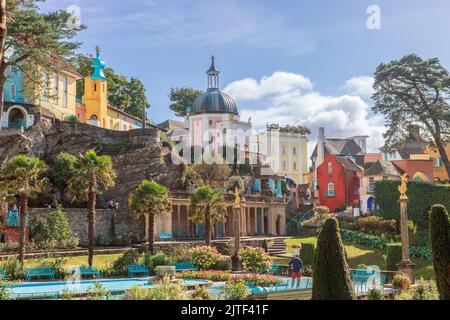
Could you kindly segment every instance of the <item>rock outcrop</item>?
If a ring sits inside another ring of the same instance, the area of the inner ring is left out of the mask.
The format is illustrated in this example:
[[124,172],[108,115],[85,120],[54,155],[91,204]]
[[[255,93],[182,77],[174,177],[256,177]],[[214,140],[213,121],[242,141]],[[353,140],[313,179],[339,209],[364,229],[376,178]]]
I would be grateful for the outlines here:
[[53,122],[42,120],[24,132],[18,131],[13,134],[0,134],[0,167],[4,166],[13,156],[20,154],[25,154],[29,156],[36,156],[51,164],[56,156],[62,151],[77,156],[89,149],[93,149],[100,155],[106,154],[112,157],[114,167],[117,173],[116,187],[99,197],[99,205],[101,206],[108,200],[118,200],[121,206],[125,206],[129,195],[140,182],[145,179],[151,179],[165,185],[171,189],[180,189],[180,178],[184,169],[183,165],[174,165],[171,160],[171,149],[162,146],[160,139],[160,130],[154,127],[127,131],[116,131],[104,129],[84,124],[69,122]]

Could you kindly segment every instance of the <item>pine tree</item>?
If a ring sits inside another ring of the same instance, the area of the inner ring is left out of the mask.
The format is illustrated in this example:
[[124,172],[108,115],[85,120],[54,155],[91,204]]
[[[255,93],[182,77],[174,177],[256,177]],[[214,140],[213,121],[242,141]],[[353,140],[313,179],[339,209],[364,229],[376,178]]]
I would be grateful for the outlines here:
[[352,284],[348,265],[346,261],[343,245],[339,232],[338,221],[334,218],[327,219],[319,236],[314,262],[312,300],[352,300],[356,299]]
[[448,212],[444,206],[440,205],[434,205],[430,212],[430,231],[432,248],[434,269],[437,288],[438,289],[441,300],[450,300],[450,225]]

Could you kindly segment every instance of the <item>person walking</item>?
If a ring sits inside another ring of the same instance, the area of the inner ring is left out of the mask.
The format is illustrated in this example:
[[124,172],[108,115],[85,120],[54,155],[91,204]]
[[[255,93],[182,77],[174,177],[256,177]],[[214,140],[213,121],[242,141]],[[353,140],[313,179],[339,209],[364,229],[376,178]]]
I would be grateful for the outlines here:
[[290,268],[291,266],[292,272],[291,276],[292,280],[292,286],[294,289],[295,283],[295,281],[298,280],[297,286],[299,288],[302,275],[302,272],[301,272],[303,265],[303,263],[299,255],[296,255],[289,263]]

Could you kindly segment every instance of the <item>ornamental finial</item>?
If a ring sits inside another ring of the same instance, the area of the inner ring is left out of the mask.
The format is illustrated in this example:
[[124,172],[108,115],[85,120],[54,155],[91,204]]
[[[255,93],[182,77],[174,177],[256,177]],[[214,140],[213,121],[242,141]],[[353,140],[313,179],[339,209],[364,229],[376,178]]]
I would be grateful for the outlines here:
[[402,175],[401,180],[401,184],[398,188],[398,190],[400,193],[400,197],[406,197],[407,188],[408,176],[406,173]]
[[99,45],[97,45],[96,48],[96,52],[99,53],[101,49]]

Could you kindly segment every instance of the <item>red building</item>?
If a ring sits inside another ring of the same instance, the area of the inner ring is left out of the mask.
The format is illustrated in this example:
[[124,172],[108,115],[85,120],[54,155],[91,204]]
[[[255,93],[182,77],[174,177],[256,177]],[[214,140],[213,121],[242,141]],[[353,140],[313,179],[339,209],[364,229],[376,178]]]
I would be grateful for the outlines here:
[[323,162],[317,169],[317,173],[319,200],[320,205],[328,207],[331,212],[335,212],[337,208],[344,206],[351,206],[355,201],[359,201],[360,178],[364,170],[359,166],[349,157],[342,157],[334,155],[326,155]]

